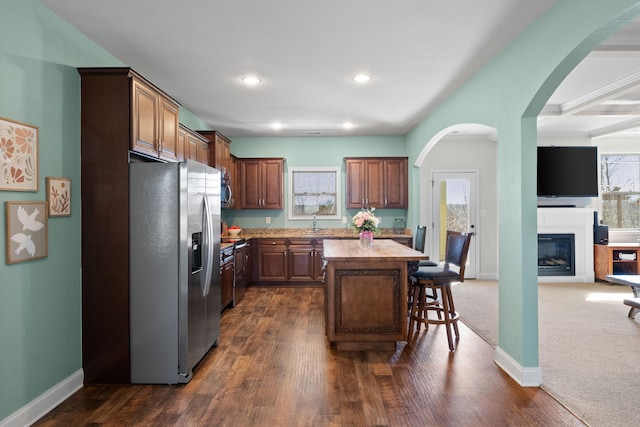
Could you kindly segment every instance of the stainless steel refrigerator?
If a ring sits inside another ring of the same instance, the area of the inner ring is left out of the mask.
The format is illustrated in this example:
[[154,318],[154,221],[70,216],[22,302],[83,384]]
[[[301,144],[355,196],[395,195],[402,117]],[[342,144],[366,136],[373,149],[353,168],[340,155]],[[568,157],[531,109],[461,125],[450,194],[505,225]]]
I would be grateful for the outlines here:
[[221,176],[218,170],[203,164],[188,160],[180,163],[129,163],[130,179],[130,362],[132,383],[172,384],[189,382],[193,374],[193,368],[218,341],[220,333],[221,300],[220,287],[220,238]]

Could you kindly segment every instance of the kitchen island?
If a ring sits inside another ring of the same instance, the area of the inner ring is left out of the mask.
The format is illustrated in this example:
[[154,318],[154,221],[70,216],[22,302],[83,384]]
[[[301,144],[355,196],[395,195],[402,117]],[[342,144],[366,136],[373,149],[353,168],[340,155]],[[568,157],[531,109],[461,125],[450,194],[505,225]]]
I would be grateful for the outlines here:
[[324,239],[323,244],[323,257],[325,264],[325,330],[329,342],[339,350],[395,350],[396,341],[405,341],[407,332],[407,289],[408,277],[415,269],[419,260],[428,259],[427,255],[389,239],[376,239],[372,248],[363,248],[358,240],[340,240]]

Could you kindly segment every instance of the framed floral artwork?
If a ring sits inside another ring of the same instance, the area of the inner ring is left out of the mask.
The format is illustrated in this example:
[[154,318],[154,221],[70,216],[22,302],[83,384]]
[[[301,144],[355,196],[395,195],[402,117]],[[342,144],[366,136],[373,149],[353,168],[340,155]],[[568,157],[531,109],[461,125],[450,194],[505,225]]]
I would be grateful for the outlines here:
[[71,216],[71,202],[70,198],[71,192],[71,181],[69,178],[53,177],[47,177],[46,182],[48,209],[48,213],[49,217],[54,217]]
[[38,128],[27,124],[21,123],[0,117],[0,190],[19,191],[38,191]]
[[20,202],[12,201],[5,202],[6,212],[6,264],[12,264],[47,257],[48,255],[48,238],[47,205],[47,201],[24,201]]

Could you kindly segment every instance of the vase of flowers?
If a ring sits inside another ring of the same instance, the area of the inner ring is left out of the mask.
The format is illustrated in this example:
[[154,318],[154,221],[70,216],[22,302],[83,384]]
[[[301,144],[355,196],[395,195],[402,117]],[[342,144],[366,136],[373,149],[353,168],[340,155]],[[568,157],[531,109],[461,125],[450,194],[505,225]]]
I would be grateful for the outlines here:
[[381,220],[373,214],[374,209],[370,210],[363,210],[357,213],[352,219],[351,226],[359,232],[361,247],[370,248],[373,246],[373,241],[374,235],[378,230],[378,226]]

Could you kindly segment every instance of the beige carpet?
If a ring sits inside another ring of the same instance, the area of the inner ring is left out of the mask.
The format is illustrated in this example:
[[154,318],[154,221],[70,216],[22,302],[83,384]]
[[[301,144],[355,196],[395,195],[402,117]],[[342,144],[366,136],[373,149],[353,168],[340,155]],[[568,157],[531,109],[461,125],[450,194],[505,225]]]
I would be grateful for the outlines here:
[[[632,295],[629,287],[598,283],[563,284],[539,283],[539,356],[543,379],[542,387],[588,424],[595,427],[640,426],[640,410],[638,400],[640,393],[640,315],[634,320],[627,317],[629,307],[622,304],[622,299]],[[453,295],[461,320],[495,348],[498,338],[498,287],[496,281],[479,281],[471,280],[453,286]]]

